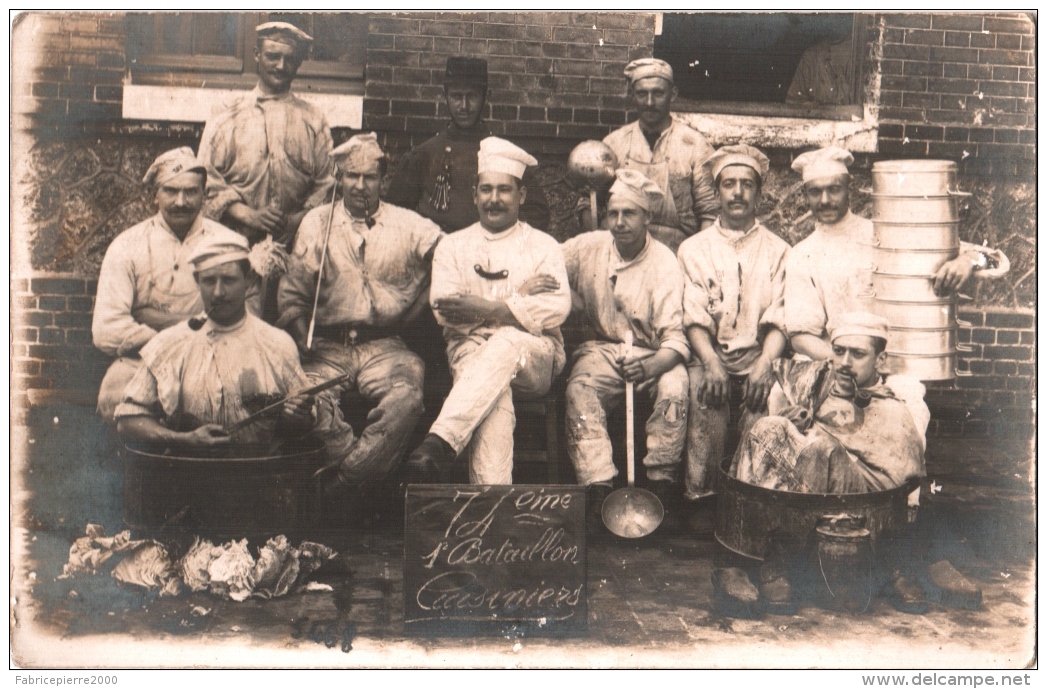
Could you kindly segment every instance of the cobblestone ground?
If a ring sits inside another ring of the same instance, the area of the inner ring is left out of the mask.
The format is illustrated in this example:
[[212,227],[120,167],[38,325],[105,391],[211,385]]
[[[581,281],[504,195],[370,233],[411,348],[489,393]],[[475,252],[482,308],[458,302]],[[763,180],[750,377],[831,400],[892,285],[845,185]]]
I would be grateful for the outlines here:
[[584,637],[565,639],[516,638],[434,639],[405,638],[402,633],[402,540],[393,510],[375,518],[357,510],[336,520],[352,528],[329,531],[323,537],[344,556],[318,578],[333,590],[234,603],[199,593],[164,599],[119,586],[108,576],[57,579],[71,543],[89,522],[102,524],[110,534],[121,529],[122,470],[88,408],[35,409],[28,428],[15,428],[13,446],[29,449],[13,487],[14,645],[16,661],[33,666],[176,666],[193,665],[479,667],[959,667],[1020,668],[1034,659],[1035,516],[1033,506],[1031,445],[1015,441],[931,438],[920,518],[930,558],[946,557],[984,589],[983,609],[967,612],[934,606],[926,615],[903,615],[878,598],[864,615],[840,614],[805,603],[795,614],[746,621],[721,617],[713,610],[710,577],[719,548],[709,531],[594,543],[589,550],[589,633]]

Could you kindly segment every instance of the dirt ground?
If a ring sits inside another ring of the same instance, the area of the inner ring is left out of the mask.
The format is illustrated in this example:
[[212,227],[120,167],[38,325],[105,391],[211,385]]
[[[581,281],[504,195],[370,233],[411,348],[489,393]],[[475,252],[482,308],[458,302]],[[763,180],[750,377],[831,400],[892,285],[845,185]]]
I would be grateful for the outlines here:
[[[864,614],[839,613],[806,602],[796,613],[743,621],[717,615],[712,604],[711,571],[724,557],[709,528],[630,541],[614,539],[589,544],[588,635],[563,639],[509,636],[490,638],[406,638],[402,632],[402,536],[395,511],[376,514],[358,508],[342,519],[352,528],[326,532],[325,539],[341,555],[314,577],[333,590],[297,594],[271,600],[224,601],[204,592],[163,599],[100,575],[58,579],[70,545],[88,522],[102,524],[111,535],[121,529],[122,466],[112,455],[111,441],[88,408],[63,407],[33,409],[28,428],[13,428],[12,447],[27,449],[21,471],[15,470],[12,483],[13,647],[16,662],[27,667],[187,667],[191,666],[338,667],[654,667],[1023,668],[1035,662],[1035,533],[1033,446],[1027,441],[931,438],[920,517],[926,562],[946,558],[984,589],[981,610],[963,611],[935,606],[925,615],[902,614],[878,597]],[[698,526],[711,523],[711,514],[698,514]]]

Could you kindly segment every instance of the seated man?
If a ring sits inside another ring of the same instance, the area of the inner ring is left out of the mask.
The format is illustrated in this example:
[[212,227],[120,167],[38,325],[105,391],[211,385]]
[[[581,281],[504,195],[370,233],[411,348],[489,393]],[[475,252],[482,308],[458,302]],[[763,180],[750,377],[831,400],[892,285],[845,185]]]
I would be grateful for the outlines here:
[[[875,260],[873,223],[850,212],[849,186],[851,179],[847,166],[853,162],[853,156],[846,150],[831,146],[799,155],[792,164],[793,169],[801,172],[809,208],[815,219],[815,231],[789,251],[785,270],[784,322],[793,350],[812,359],[830,359],[832,354],[826,326],[828,322],[847,312],[873,310],[874,296],[872,282],[873,267]],[[959,257],[943,264],[934,277],[934,291],[940,295],[950,294],[961,286],[974,274],[981,278],[994,278],[1006,273],[1009,263],[1000,251],[961,241]]]
[[643,461],[651,489],[664,505],[670,505],[685,439],[688,379],[684,364],[691,355],[682,328],[683,277],[672,251],[649,235],[647,227],[652,217],[651,208],[664,196],[658,186],[636,170],[622,169],[611,188],[607,211],[613,229],[580,234],[563,245],[568,278],[577,307],[601,339],[585,342],[573,354],[574,361],[566,392],[566,427],[568,452],[580,484],[589,487],[590,523],[597,524],[594,515],[612,489],[612,479],[618,474],[612,461],[612,445],[608,434],[606,412],[622,403],[626,381],[648,391],[655,401],[654,411],[647,423],[647,454]]
[[911,478],[924,476],[925,431],[931,416],[923,400],[924,386],[917,381],[901,376],[889,376],[882,384],[880,372],[886,364],[887,321],[871,314],[853,313],[843,315],[831,325],[832,362],[778,360],[774,366],[776,382],[768,401],[769,416],[756,422],[740,446],[730,473],[740,480],[769,489],[813,493],[862,493],[899,487]]
[[715,224],[683,242],[677,254],[685,276],[684,325],[695,356],[689,367],[690,385],[685,496],[692,501],[712,495],[719,462],[734,451],[739,438],[744,437],[752,423],[765,413],[767,396],[774,381],[770,366],[783,353],[786,343],[782,322],[785,257],[790,245],[760,224],[757,218],[762,182],[770,167],[766,155],[751,146],[740,144],[721,148],[707,161],[720,203],[720,215]]
[[194,319],[166,329],[155,337],[140,351],[143,364],[127,385],[121,402],[115,410],[118,432],[126,440],[201,448],[236,442],[267,445],[308,432],[313,427],[312,398],[304,395],[290,397],[271,415],[267,415],[230,435],[226,429],[254,413],[309,384],[298,362],[297,352],[290,336],[246,312],[245,301],[249,281],[248,242],[243,236],[230,232],[225,236],[209,238],[198,245],[189,259],[207,315],[205,322]]
[[[889,376],[882,380],[879,371],[885,365],[888,329],[886,320],[867,313],[848,313],[837,318],[831,326],[832,361],[777,361],[774,369],[777,382],[768,400],[768,416],[756,422],[735,455],[731,473],[739,480],[773,490],[812,493],[861,493],[888,490],[925,475],[925,432],[931,416],[923,399],[924,386],[905,376]],[[902,554],[907,537],[890,540],[885,563],[891,571],[881,573],[889,600],[901,611],[924,612],[927,608],[925,593],[910,572],[914,564],[911,553]],[[929,567],[919,577],[941,603],[978,608],[982,591],[943,560]],[[773,543],[770,555],[761,567],[759,596],[772,608],[787,609],[791,606],[791,588],[787,577],[789,560],[803,561],[781,543]],[[713,573],[719,600],[757,596],[746,574],[735,567]]]
[[[425,365],[418,355],[406,348],[401,332],[426,308],[432,257],[442,233],[435,224],[414,212],[380,201],[378,188],[386,170],[386,159],[373,133],[354,136],[332,152],[338,171],[343,200],[316,208],[302,221],[289,272],[279,284],[279,325],[289,330],[303,355],[303,366],[312,378],[346,377],[342,385],[317,397],[321,425],[342,429],[347,445],[337,449],[329,439],[329,452],[333,460],[340,450],[342,459],[336,476],[341,483],[357,484],[385,476],[399,465],[407,442],[423,410],[422,395]],[[340,411],[341,397],[352,389],[378,405],[367,415],[368,424],[356,442]],[[315,340],[308,343],[311,318],[315,318]]]
[[547,393],[553,378],[564,368],[565,356],[560,327],[569,313],[571,302],[562,252],[555,239],[519,220],[520,207],[528,192],[522,184],[525,168],[538,162],[523,150],[502,139],[490,137],[481,141],[474,199],[481,221],[442,240],[434,257],[430,301],[438,322],[443,326],[454,384],[429,434],[408,460],[413,482],[439,481],[458,454],[468,449],[470,481],[475,484],[511,484],[513,463],[514,393],[541,395]]
[[[159,213],[119,234],[109,246],[102,262],[92,323],[93,343],[104,353],[118,357],[107,372],[99,391],[98,412],[109,423],[114,423],[114,411],[122,399],[124,388],[141,365],[139,350],[161,331],[200,313],[203,307],[199,288],[189,267],[189,258],[200,245],[216,237],[229,238],[237,234],[200,214],[205,198],[206,171],[188,146],[161,153],[146,172],[143,182],[154,190]],[[256,315],[260,309],[260,296],[257,279],[251,278],[246,296],[248,309]]]

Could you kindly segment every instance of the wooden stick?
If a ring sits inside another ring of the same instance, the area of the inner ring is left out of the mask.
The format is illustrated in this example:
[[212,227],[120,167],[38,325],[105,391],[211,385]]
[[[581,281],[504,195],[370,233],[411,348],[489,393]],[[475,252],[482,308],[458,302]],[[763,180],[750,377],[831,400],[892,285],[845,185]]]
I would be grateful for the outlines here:
[[317,282],[312,311],[307,337],[306,346],[307,350],[311,349],[315,328],[317,311],[323,273],[335,208],[335,198],[338,186],[338,182],[336,178],[333,189],[331,200],[331,209],[327,225],[320,263],[317,276]]
[[595,188],[590,188],[590,201],[592,225],[592,230],[595,231],[600,229],[598,221],[597,200],[597,193]]

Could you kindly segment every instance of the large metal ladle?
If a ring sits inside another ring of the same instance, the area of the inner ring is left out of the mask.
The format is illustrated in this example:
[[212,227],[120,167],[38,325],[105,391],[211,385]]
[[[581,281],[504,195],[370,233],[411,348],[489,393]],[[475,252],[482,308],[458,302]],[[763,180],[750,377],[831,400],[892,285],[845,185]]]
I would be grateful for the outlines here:
[[[601,517],[607,529],[621,538],[638,538],[648,535],[657,529],[664,517],[664,508],[659,499],[651,492],[634,486],[635,480],[634,417],[634,392],[633,383],[627,381],[625,385],[626,405],[626,445],[628,486],[614,491],[604,500],[601,510]],[[632,355],[632,332],[626,334],[626,358]]]
[[609,188],[615,178],[615,172],[618,166],[617,156],[609,146],[601,141],[589,140],[580,143],[570,152],[567,163],[567,174],[569,182],[578,188],[588,192],[590,199],[590,210],[593,230],[599,229],[597,206],[597,192]]

